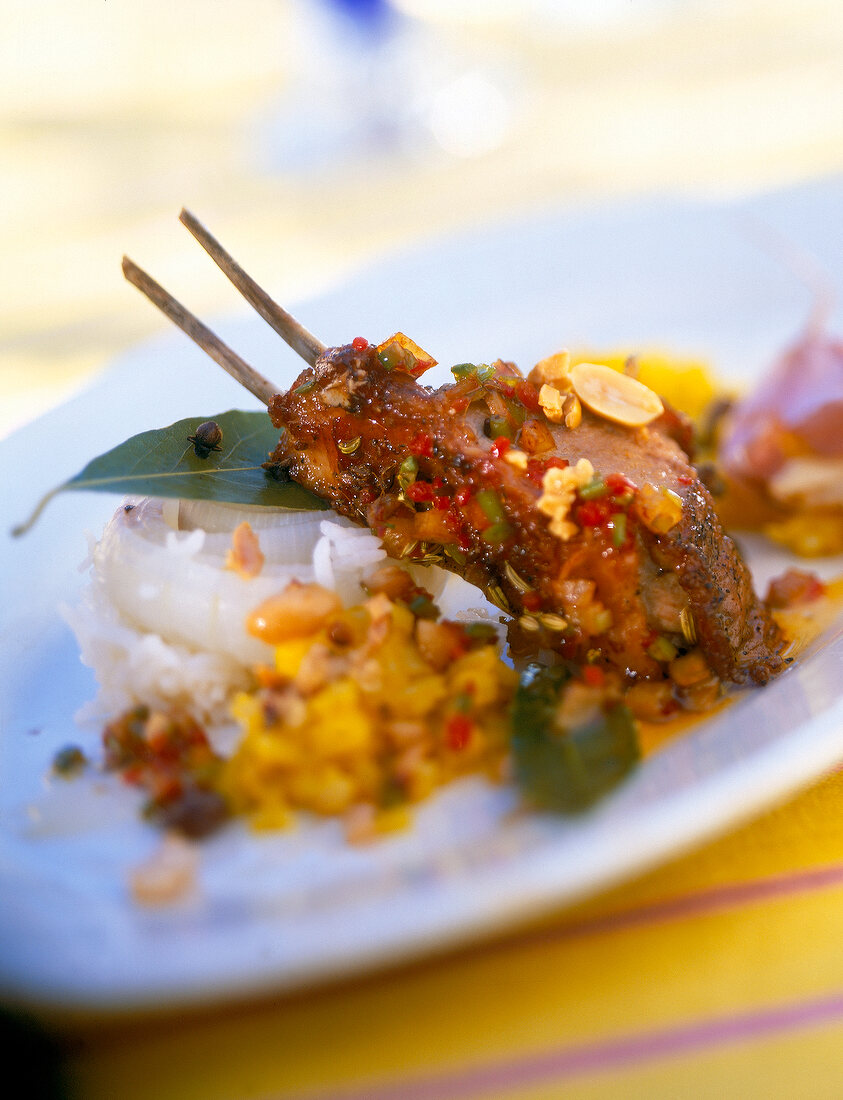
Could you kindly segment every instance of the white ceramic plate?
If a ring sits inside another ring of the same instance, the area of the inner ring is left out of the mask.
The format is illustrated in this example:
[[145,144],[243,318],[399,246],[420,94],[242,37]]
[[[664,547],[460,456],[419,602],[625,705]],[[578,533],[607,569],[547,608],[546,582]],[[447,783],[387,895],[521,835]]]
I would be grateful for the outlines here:
[[[76,494],[57,499],[24,540],[0,539],[4,626],[0,635],[0,983],[6,996],[32,1005],[110,1011],[159,1008],[303,986],[479,938],[601,888],[695,844],[795,790],[843,758],[843,624],[838,623],[811,655],[767,688],[756,691],[647,760],[627,783],[593,811],[571,820],[509,815],[515,796],[474,781],[453,787],[420,809],[413,830],[362,850],[344,846],[336,823],[322,822],[285,834],[257,837],[234,825],[201,846],[198,896],[171,909],[146,910],[129,900],[127,874],[158,845],[157,834],[139,821],[131,793],[101,779],[49,784],[46,778],[54,751],[80,736],[71,716],[93,693],[93,683],[55,609],[79,591],[86,530],[98,534],[117,502],[112,497]],[[609,209],[555,213],[437,243],[362,273],[353,283],[298,310],[304,323],[330,343],[403,329],[444,363],[508,358],[527,365],[563,344],[658,346],[703,354],[731,379],[752,379],[799,329],[810,297],[786,268],[762,252],[746,233],[746,217],[761,218],[798,245],[812,250],[838,288],[843,287],[842,185],[832,183],[728,207],[661,201]],[[135,351],[81,396],[6,441],[0,448],[3,523],[22,519],[40,493],[134,431],[255,403],[176,332]],[[259,369],[283,385],[299,370],[293,355],[259,322],[242,318],[216,326]],[[780,564],[762,552],[751,556],[764,574]],[[125,308],[150,309],[139,297]]]

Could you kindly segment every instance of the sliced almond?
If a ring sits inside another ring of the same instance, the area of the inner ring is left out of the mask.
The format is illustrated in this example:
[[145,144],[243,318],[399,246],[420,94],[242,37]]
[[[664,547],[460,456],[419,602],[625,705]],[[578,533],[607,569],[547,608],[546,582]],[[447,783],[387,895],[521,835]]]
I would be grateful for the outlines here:
[[571,381],[576,395],[591,411],[608,420],[630,427],[641,427],[651,422],[663,413],[663,405],[657,394],[635,379],[601,364],[580,363],[571,369]]

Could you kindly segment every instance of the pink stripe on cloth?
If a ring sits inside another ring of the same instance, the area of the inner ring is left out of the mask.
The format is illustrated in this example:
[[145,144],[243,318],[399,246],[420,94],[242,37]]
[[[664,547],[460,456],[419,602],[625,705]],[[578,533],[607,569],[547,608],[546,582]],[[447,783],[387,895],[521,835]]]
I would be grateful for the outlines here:
[[513,1090],[564,1081],[577,1076],[619,1069],[661,1058],[673,1057],[843,1020],[843,992],[828,996],[737,1015],[710,1018],[678,1026],[536,1053],[512,1060],[488,1063],[458,1070],[329,1093],[309,1094],[321,1100],[468,1100]]
[[735,909],[747,904],[787,897],[835,886],[843,886],[843,864],[827,866],[754,880],[720,885],[710,889],[659,900],[642,906],[565,924],[552,931],[519,938],[517,942],[549,940],[597,933],[712,912]]

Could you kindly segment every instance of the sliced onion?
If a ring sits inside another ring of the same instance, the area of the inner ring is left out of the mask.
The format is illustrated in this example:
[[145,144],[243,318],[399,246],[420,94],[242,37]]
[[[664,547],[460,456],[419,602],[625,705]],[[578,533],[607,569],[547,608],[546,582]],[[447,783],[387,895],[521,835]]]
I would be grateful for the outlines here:
[[[226,655],[247,666],[273,660],[273,648],[249,636],[244,627],[248,615],[256,606],[285,587],[294,578],[306,583],[316,579],[312,551],[324,533],[326,537],[319,556],[328,581],[346,603],[358,602],[364,595],[355,574],[384,557],[376,538],[332,513],[273,510],[274,527],[260,526],[256,531],[265,560],[261,573],[248,579],[225,567],[233,529],[244,521],[260,520],[263,509],[214,504],[187,508],[192,530],[173,529],[174,512],[171,502],[147,498],[127,501],[111,520],[93,554],[94,582],[125,621],[133,627],[196,650]],[[199,517],[217,530],[210,532],[197,525]],[[353,528],[347,534],[337,528]]]
[[293,509],[275,506],[247,505],[225,502],[183,499],[176,502],[178,506],[178,529],[189,531],[200,528],[210,533],[230,532],[246,519],[255,531],[278,526],[280,520],[287,526],[317,524],[326,517],[323,511]]
[[[132,626],[195,649],[226,654],[247,665],[272,659],[272,648],[246,634],[244,623],[250,610],[296,577],[309,581],[313,569],[303,565],[285,566],[266,564],[259,577],[244,579],[225,567],[225,556],[230,545],[230,535],[209,536],[199,529],[183,533],[173,531],[164,520],[160,500],[144,500],[128,511],[118,510],[94,552],[94,581],[105,588],[108,600]],[[219,541],[217,549],[207,543]]]
[[330,512],[312,510],[308,511],[275,507],[252,506],[208,501],[180,500],[178,511],[178,531],[202,530],[207,533],[202,553],[212,556],[224,556],[229,549],[231,534],[238,525],[245,521],[259,534],[261,549],[268,564],[310,565],[314,548],[320,537],[320,524],[329,516],[333,522],[343,526],[353,526],[350,521]]

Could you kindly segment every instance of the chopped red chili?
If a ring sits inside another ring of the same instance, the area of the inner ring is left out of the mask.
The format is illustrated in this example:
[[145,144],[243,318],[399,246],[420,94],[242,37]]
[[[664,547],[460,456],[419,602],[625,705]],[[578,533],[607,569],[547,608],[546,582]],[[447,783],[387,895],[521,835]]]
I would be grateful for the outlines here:
[[407,486],[404,491],[406,497],[410,500],[417,503],[422,502],[431,502],[434,498],[434,492],[432,486],[428,482],[416,480]]
[[605,672],[600,666],[594,665],[585,665],[582,671],[582,677],[584,682],[588,685],[594,687],[602,687],[605,682]]
[[498,436],[495,440],[490,453],[495,457],[501,458],[511,446],[511,440],[505,436]]
[[448,747],[455,751],[462,751],[467,747],[471,739],[473,728],[473,721],[464,714],[454,714],[447,719],[445,730]]
[[565,468],[569,466],[568,460],[554,455],[544,458],[533,457],[528,460],[527,471],[527,475],[530,480],[536,484],[541,485],[545,474],[550,468]]
[[413,455],[420,457],[433,458],[433,441],[431,437],[428,433],[421,431],[417,431],[410,441],[410,450]]
[[636,484],[620,473],[612,473],[605,477],[605,483],[610,493],[619,496],[636,492],[637,488]]
[[369,344],[368,340],[363,337],[355,337],[352,341],[352,346],[355,350],[360,351],[366,350],[368,348]]
[[522,597],[522,604],[526,611],[538,611],[542,605],[542,598],[538,592],[525,592]]
[[599,527],[604,525],[609,519],[612,513],[611,505],[604,499],[586,501],[578,507],[576,514],[578,523],[583,527]]
[[515,387],[515,393],[517,397],[526,408],[537,413],[540,409],[538,390],[530,383],[525,380],[519,380]]

